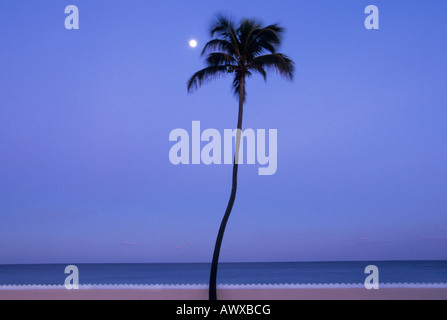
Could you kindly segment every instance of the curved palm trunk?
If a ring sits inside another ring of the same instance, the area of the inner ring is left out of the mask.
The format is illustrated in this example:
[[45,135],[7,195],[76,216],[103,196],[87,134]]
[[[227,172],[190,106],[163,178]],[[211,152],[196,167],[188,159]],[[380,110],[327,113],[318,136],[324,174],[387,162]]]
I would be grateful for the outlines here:
[[239,158],[239,151],[241,139],[243,112],[243,106],[245,94],[245,76],[242,76],[240,82],[239,108],[237,129],[235,154],[233,167],[232,184],[231,192],[228,204],[223,218],[220,227],[216,241],[215,246],[211,268],[209,287],[209,300],[217,300],[217,274],[219,257],[223,238],[226,227],[228,221],[235,201],[237,188],[237,181]]

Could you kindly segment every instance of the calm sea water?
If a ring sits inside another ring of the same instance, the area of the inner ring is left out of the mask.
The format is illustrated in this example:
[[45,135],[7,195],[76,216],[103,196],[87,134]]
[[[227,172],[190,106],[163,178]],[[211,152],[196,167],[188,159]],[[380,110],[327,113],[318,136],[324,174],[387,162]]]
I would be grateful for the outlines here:
[[[380,283],[447,283],[447,261],[378,261],[374,262],[307,262],[285,263],[220,263],[218,282],[224,284],[322,284],[344,283],[359,284],[364,283],[366,276],[364,272],[366,265],[376,265],[380,270]],[[124,284],[147,285],[161,284],[165,285],[192,284],[208,284],[209,264],[74,264],[79,268],[80,280],[80,285],[97,284],[110,284],[117,285]],[[47,265],[0,265],[0,286],[9,285],[63,285],[67,276],[64,272],[66,265],[58,264],[49,264]]]

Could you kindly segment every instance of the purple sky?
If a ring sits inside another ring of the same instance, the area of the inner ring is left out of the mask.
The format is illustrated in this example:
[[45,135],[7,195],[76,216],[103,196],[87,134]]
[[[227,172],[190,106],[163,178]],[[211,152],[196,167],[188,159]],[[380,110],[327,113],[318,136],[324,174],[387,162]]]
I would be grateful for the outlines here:
[[[173,166],[169,161],[169,133],[178,127],[191,131],[191,122],[199,119],[203,128],[229,129],[236,125],[237,103],[230,90],[231,78],[223,78],[191,95],[186,94],[186,80],[203,66],[199,52],[209,38],[208,27],[217,12],[238,17],[258,17],[267,24],[279,22],[287,29],[281,50],[296,62],[295,82],[288,83],[272,73],[266,85],[260,77],[251,78],[247,85],[248,94],[244,122],[244,128],[278,129],[278,170],[275,176],[258,176],[258,166],[241,166],[237,200],[222,247],[222,261],[265,261],[447,259],[447,77],[446,2],[394,1],[224,1],[85,1],[1,1],[0,6],[0,28],[1,32],[0,73],[0,263],[141,262],[209,262],[219,225],[231,188],[231,165]],[[80,31],[64,29],[65,5],[76,4],[80,12]],[[366,31],[364,8],[371,3],[380,8],[380,30]],[[197,39],[200,47],[193,49],[187,45],[190,39]]]

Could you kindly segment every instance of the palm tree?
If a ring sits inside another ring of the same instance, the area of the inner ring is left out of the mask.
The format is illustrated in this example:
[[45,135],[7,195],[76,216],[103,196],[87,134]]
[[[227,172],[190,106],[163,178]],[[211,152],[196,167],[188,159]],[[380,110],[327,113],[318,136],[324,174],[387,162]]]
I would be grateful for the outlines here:
[[239,106],[235,153],[232,178],[232,188],[228,204],[220,227],[215,245],[210,275],[209,290],[209,300],[217,300],[216,283],[218,264],[221,246],[226,226],[234,204],[236,195],[240,145],[244,104],[246,96],[246,78],[255,73],[261,74],[266,81],[267,70],[275,70],[284,78],[292,80],[294,71],[294,63],[286,55],[276,52],[281,40],[284,29],[276,24],[263,27],[260,22],[250,19],[244,19],[236,25],[232,20],[219,15],[216,22],[211,26],[210,35],[212,39],[205,46],[202,52],[202,56],[206,56],[207,67],[195,73],[189,80],[187,84],[187,91],[191,92],[217,77],[226,74],[234,75],[232,87],[234,92],[239,101]]

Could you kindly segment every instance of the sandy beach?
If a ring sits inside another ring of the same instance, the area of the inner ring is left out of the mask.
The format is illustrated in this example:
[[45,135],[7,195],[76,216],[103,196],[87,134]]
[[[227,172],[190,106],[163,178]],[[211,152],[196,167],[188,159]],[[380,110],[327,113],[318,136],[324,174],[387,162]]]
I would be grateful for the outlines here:
[[[361,289],[226,289],[218,291],[218,296],[220,300],[447,300],[447,289],[416,288],[394,289],[369,290]],[[80,290],[47,289],[43,290],[0,290],[0,300],[207,300],[208,291],[204,289],[180,289],[126,290],[100,289]]]

